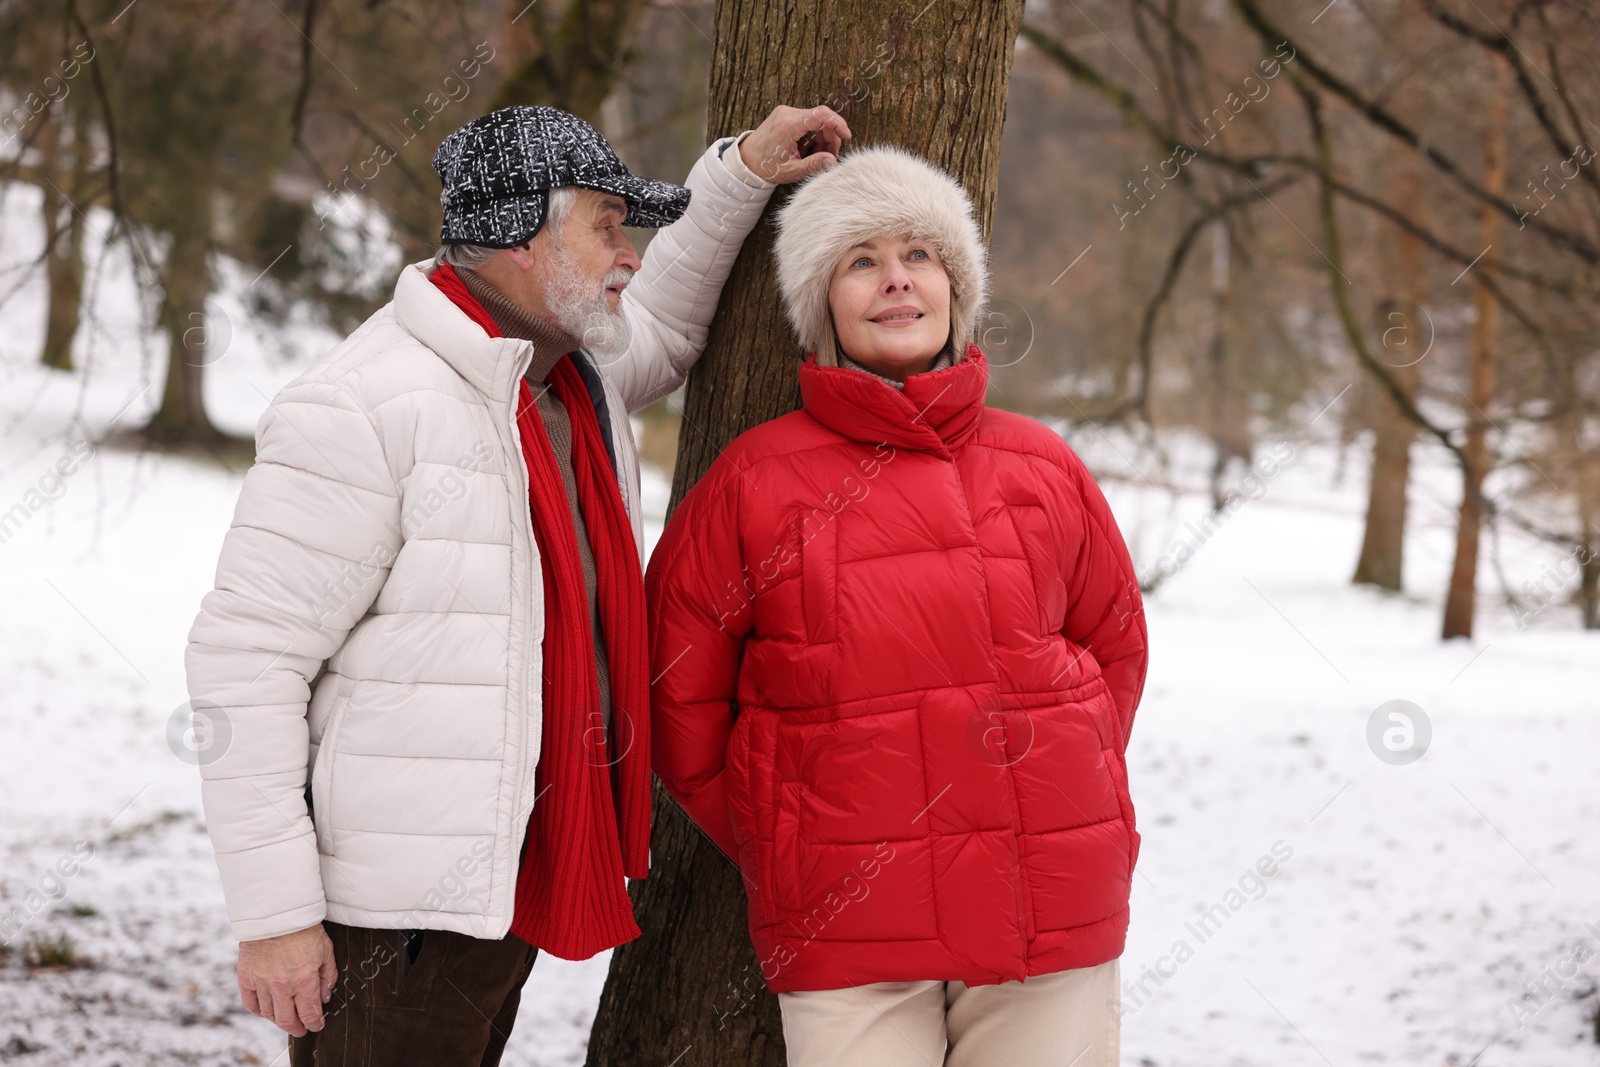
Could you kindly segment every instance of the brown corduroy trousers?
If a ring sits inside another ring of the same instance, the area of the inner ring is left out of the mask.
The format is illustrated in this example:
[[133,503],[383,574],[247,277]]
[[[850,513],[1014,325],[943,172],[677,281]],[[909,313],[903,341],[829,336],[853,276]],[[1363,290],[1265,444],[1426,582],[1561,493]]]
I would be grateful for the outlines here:
[[340,978],[325,1009],[325,1028],[289,1041],[290,1067],[494,1067],[499,1064],[517,1015],[521,989],[533,968],[538,949],[510,933],[497,942],[439,930],[413,931],[366,929],[323,921],[332,943]]

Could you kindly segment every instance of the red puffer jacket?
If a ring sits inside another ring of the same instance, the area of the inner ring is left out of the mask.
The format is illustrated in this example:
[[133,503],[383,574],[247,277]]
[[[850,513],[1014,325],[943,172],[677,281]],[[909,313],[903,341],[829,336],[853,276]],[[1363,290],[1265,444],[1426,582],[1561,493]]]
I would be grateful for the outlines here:
[[1123,951],[1131,876],[1139,845],[1122,757],[1147,670],[1146,629],[1132,564],[1105,500],[1078,458],[1056,435],[1028,418],[984,406],[989,364],[974,345],[960,364],[909,378],[903,393],[860,371],[804,364],[800,372],[804,408],[740,435],[685,498],[651,558],[647,583],[653,622],[653,766],[672,795],[743,871],[750,900],[749,925],[764,977],[772,991],[837,988],[890,980],[958,980],[983,985],[1106,962]]

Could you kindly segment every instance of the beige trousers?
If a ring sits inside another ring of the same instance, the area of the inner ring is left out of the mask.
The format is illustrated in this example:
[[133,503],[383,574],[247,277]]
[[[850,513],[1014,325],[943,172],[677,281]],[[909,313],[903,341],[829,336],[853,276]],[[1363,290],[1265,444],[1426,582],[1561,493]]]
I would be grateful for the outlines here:
[[1120,1057],[1119,964],[1115,959],[1102,965],[972,988],[959,981],[911,981],[878,983],[835,990],[786,992],[779,995],[790,1067],[1118,1067]]

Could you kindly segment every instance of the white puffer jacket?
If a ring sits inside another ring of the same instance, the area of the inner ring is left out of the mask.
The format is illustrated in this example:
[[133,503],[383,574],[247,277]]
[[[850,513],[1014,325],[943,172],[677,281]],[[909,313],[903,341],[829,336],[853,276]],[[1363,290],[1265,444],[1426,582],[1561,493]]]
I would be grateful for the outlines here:
[[[373,928],[436,928],[497,940],[509,931],[517,867],[532,806],[541,735],[542,588],[514,404],[532,343],[488,336],[431,283],[419,262],[402,270],[392,301],[276,395],[256,426],[257,451],[220,554],[215,584],[190,631],[185,661],[191,702],[213,717],[213,745],[201,758],[203,804],[235,937],[248,941],[289,933],[329,920]],[[676,389],[700,354],[728,271],[773,189],[721,142],[708,149],[686,180],[694,195],[685,216],[656,235],[622,301],[635,338],[627,355],[599,368],[622,491],[642,550],[638,459],[628,415]],[[315,826],[304,798],[309,773]]]

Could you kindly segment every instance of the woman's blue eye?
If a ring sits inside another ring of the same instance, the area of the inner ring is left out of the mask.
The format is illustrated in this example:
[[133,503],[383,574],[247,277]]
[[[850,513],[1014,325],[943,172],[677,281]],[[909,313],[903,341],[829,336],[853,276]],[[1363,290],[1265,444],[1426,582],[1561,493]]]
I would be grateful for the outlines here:
[[921,249],[914,249],[911,253],[913,257],[919,257],[923,259],[927,259],[928,255],[926,251]]
[[871,260],[866,257],[859,257],[852,265],[853,267],[857,267],[865,265],[870,265]]

